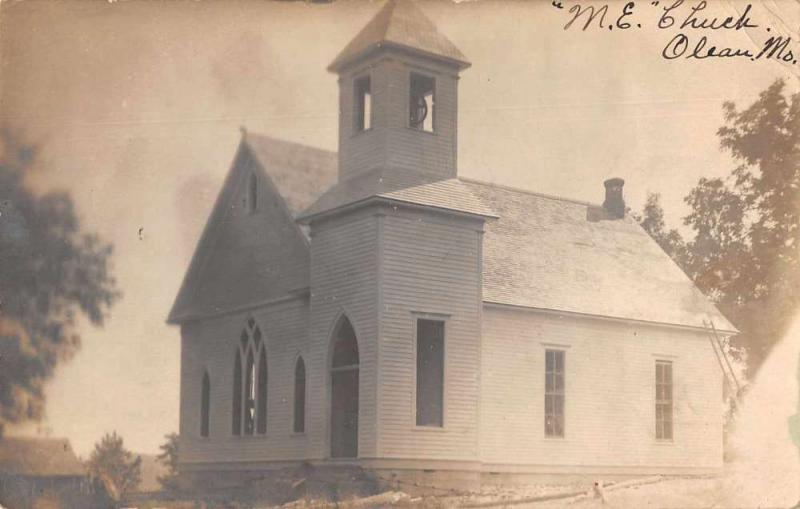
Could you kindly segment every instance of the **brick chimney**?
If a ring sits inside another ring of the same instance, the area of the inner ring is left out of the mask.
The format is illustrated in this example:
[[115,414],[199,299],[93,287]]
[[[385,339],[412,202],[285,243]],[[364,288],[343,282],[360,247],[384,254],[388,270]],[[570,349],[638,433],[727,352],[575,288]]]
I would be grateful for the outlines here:
[[624,180],[620,178],[612,178],[604,181],[605,191],[605,200],[603,203],[603,207],[606,211],[609,217],[613,219],[620,219],[624,217],[625,213],[625,204],[623,194]]

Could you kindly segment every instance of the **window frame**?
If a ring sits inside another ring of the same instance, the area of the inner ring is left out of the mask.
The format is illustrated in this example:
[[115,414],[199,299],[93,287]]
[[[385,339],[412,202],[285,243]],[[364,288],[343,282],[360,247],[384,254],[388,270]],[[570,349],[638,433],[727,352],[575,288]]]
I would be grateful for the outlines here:
[[[405,124],[407,128],[416,132],[426,133],[430,135],[436,135],[438,132],[438,107],[436,106],[438,93],[437,77],[431,73],[415,68],[411,68],[408,73],[407,86],[405,97],[405,114],[406,120]],[[432,100],[430,105],[428,114],[431,120],[431,130],[427,130],[422,127],[416,127],[412,125],[410,116],[411,106],[412,80],[417,76],[425,79],[429,79],[433,82],[432,93]]]
[[[269,412],[268,405],[269,386],[268,371],[269,356],[266,338],[261,331],[262,327],[251,316],[247,320],[235,342],[235,355],[232,380],[232,386],[235,392],[232,399],[231,412],[231,436],[238,438],[266,437],[268,431]],[[249,396],[248,391],[248,382],[251,375],[249,369],[249,356],[252,356],[254,376],[252,381],[253,399],[253,414],[252,430],[248,429],[247,413]],[[263,391],[260,383],[260,364],[262,353],[264,354],[267,375],[266,384]],[[263,420],[264,424],[262,433],[261,417],[259,413],[259,404],[263,392],[265,402],[264,407],[266,411]]]
[[[447,344],[448,326],[450,315],[420,312],[412,312],[412,364],[413,368],[412,379],[413,388],[412,393],[412,412],[411,419],[412,429],[418,430],[435,431],[443,431],[447,429],[448,418],[447,411],[448,378],[447,357],[448,348]],[[441,322],[443,327],[442,336],[442,382],[441,387],[442,395],[441,399],[442,403],[441,408],[441,425],[429,424],[418,424],[418,357],[419,349],[418,324],[420,320]]]
[[243,390],[243,371],[241,357],[241,349],[237,343],[235,353],[234,364],[232,374],[232,388],[234,392],[232,399],[231,416],[231,434],[236,437],[242,437],[243,421],[243,411],[242,406]]
[[[543,413],[544,435],[546,439],[564,439],[566,436],[566,348],[562,347],[548,345],[545,347],[544,376],[544,400]],[[547,408],[548,398],[553,398],[554,402],[560,397],[561,403],[561,410],[560,414],[561,422],[561,426],[560,433],[552,432],[548,429],[548,418],[552,416],[558,420],[559,414],[555,412],[555,403],[551,405],[553,409],[553,413],[548,413]],[[560,373],[557,369],[557,358],[556,356],[554,371],[548,371],[547,360],[550,353],[562,356],[561,369]],[[553,389],[548,391],[548,379],[551,374],[554,376]],[[559,374],[561,375],[561,389],[559,393],[556,380]]]
[[[659,442],[671,443],[674,439],[674,365],[673,361],[666,359],[657,359],[655,362],[654,397],[654,409],[655,439]],[[666,387],[669,391],[669,397],[665,398],[659,399],[659,387]],[[662,371],[661,382],[659,378],[659,368],[668,367],[668,377],[664,376]],[[664,415],[663,408],[669,408],[669,419],[664,419]],[[667,421],[669,423],[668,432],[664,425]]]
[[[372,87],[372,77],[370,72],[358,74],[352,79],[353,89],[353,121],[352,123],[353,135],[357,135],[361,133],[370,131],[373,127],[374,113],[374,107]],[[367,115],[363,91],[358,85],[365,81],[368,83],[369,99],[369,115]]]

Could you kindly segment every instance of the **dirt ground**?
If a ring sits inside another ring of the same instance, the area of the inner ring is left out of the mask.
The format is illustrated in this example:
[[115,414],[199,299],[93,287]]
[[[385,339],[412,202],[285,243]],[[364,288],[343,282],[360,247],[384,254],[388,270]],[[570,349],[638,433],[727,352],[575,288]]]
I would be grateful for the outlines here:
[[605,504],[599,499],[585,497],[581,498],[514,506],[520,509],[528,507],[547,508],[569,507],[577,509],[590,508],[601,508],[614,509],[618,508],[665,509],[670,508],[681,509],[737,507],[728,505],[721,480],[715,479],[699,478],[701,479],[666,479],[655,483],[630,486],[625,488],[604,490]]
[[608,485],[602,490],[604,500],[593,494],[591,485],[509,487],[501,489],[495,488],[472,494],[412,496],[400,491],[389,491],[377,495],[334,502],[309,499],[302,499],[282,506],[202,503],[197,501],[179,501],[137,504],[138,508],[201,509],[221,508],[230,509],[322,509],[423,508],[427,509],[474,508],[545,509],[565,508],[570,509],[751,509],[792,508],[795,501],[788,501],[787,497],[775,498],[776,490],[757,490],[756,495],[742,483],[727,477],[707,478],[645,478]]
[[589,508],[608,509],[732,509],[740,508],[745,509],[756,508],[765,509],[776,507],[787,509],[792,507],[792,503],[787,504],[771,505],[770,494],[765,493],[761,500],[745,499],[736,492],[736,487],[731,485],[728,480],[716,478],[668,478],[656,481],[646,481],[641,484],[634,484],[617,488],[612,486],[603,490],[605,501],[593,496],[582,496],[563,499],[516,504],[499,505],[494,507],[507,507],[517,509],[552,509],[556,508],[585,509]]
[[498,494],[494,497],[435,497],[406,501],[407,506],[440,508],[459,507],[488,507],[518,509],[553,509],[557,508],[578,509],[729,509],[763,509],[778,508],[789,509],[794,502],[774,504],[772,494],[766,492],[762,498],[743,497],[729,479],[713,478],[664,478],[660,479],[644,479],[639,482],[624,483],[620,485],[606,487],[603,491],[604,501],[594,496],[583,495],[567,498],[522,502],[525,498],[535,498],[536,494],[514,493]]

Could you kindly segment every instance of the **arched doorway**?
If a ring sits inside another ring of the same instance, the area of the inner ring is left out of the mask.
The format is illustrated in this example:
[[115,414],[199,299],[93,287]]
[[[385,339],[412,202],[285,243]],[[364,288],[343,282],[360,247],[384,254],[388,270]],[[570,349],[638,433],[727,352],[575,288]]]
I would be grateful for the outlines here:
[[359,374],[359,352],[355,332],[349,320],[344,316],[336,328],[332,338],[333,344],[331,367],[331,381],[330,442],[331,458],[356,458],[358,453]]

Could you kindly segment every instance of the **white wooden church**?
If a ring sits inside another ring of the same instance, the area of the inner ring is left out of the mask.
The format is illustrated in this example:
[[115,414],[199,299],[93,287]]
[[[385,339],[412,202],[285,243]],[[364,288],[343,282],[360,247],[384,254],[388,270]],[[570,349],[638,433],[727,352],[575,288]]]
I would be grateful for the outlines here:
[[377,471],[456,472],[478,479],[493,474],[696,474],[717,470],[722,464],[722,374],[703,323],[711,319],[723,336],[737,332],[625,210],[622,179],[607,179],[602,206],[461,178],[457,168],[458,80],[471,63],[411,1],[390,0],[328,67],[340,77],[339,153],[245,133],[168,319],[181,330],[180,469],[200,480],[222,475],[242,475],[295,464],[352,464]]

